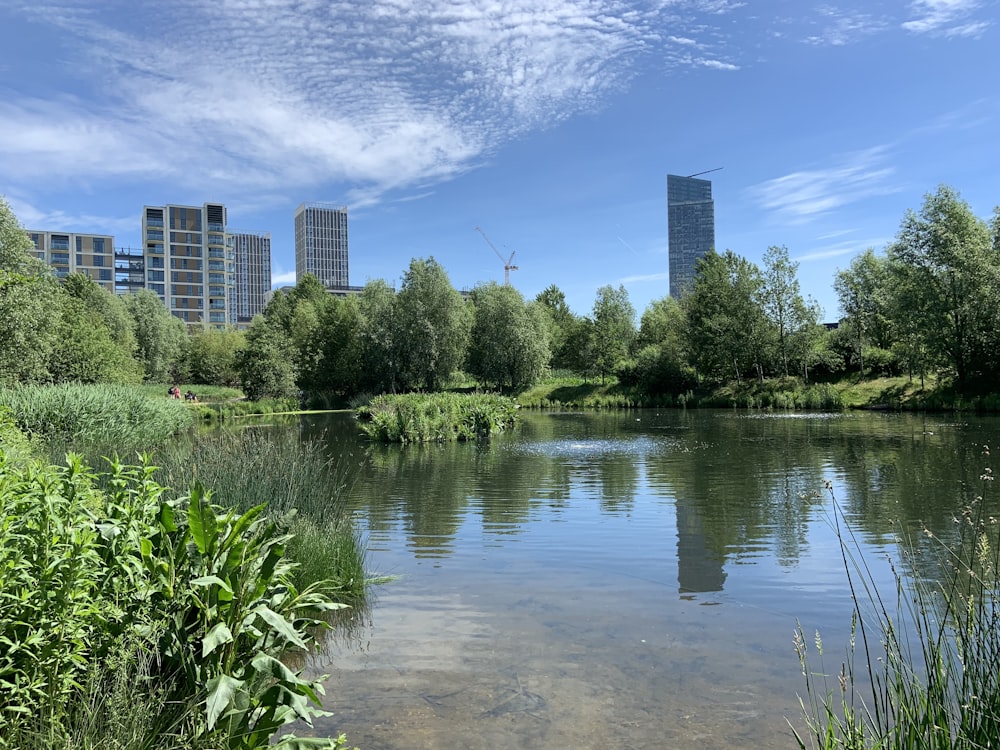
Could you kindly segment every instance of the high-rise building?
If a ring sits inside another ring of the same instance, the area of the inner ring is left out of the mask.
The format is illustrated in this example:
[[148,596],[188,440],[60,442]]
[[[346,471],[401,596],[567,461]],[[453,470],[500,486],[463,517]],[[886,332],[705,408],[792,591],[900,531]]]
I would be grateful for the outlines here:
[[674,298],[680,298],[693,283],[698,260],[715,248],[714,208],[711,181],[692,177],[668,175],[667,180],[669,280],[669,295]]
[[347,208],[318,203],[303,203],[295,210],[295,243],[296,275],[297,281],[308,273],[314,275],[328,288],[341,288],[349,286]]
[[233,249],[227,245],[226,208],[222,204],[207,203],[200,207],[169,205],[158,207],[144,206],[142,225],[147,288],[157,293],[172,313],[189,324],[206,322],[219,328],[232,322],[229,317],[233,280]]
[[266,305],[265,296],[271,287],[271,242],[269,233],[256,233],[234,232],[230,234],[235,262],[235,284],[230,318],[238,325],[244,325],[250,322],[255,315],[262,313]]
[[115,292],[115,256],[113,236],[75,233],[27,230],[28,235],[34,244],[34,255],[51,266],[56,277],[61,279],[72,273],[83,273],[110,291]]

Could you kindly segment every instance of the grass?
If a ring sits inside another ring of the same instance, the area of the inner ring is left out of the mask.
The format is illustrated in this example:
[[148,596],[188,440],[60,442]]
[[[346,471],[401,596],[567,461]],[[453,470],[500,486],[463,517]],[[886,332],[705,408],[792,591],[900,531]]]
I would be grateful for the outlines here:
[[807,730],[794,734],[800,748],[829,750],[976,750],[997,747],[1000,736],[1000,544],[997,519],[987,492],[993,479],[990,468],[982,474],[983,493],[955,516],[955,537],[944,540],[929,532],[904,550],[904,561],[917,571],[916,560],[930,557],[937,561],[937,583],[906,579],[895,569],[896,590],[891,594],[878,590],[868,564],[858,552],[859,545],[841,517],[836,515],[843,562],[851,585],[855,606],[851,645],[833,683],[824,666],[822,643],[817,633],[813,649],[800,627],[795,640],[806,681],[806,696],[802,701]]
[[29,385],[0,388],[0,405],[8,410],[17,427],[29,437],[51,444],[116,446],[121,453],[148,449],[162,443],[193,424],[193,417],[182,401],[149,398],[142,387],[136,386],[67,384],[43,386]]
[[485,438],[513,427],[515,423],[518,405],[513,399],[495,394],[436,393],[419,394],[383,395],[374,398],[365,406],[358,408],[357,413],[362,430],[371,439],[378,442],[419,443],[439,441],[472,440]]
[[288,545],[288,556],[299,565],[293,572],[293,578],[300,587],[324,580],[330,581],[338,601],[357,604],[364,600],[366,592],[363,545],[353,526],[347,499],[356,467],[332,461],[325,453],[321,442],[284,438],[276,441],[266,428],[249,427],[241,429],[226,429],[200,435],[188,443],[176,442],[164,447],[156,456],[158,481],[173,487],[188,487],[195,478],[214,489],[212,501],[242,510],[265,504],[269,515],[280,516],[295,512],[291,529],[296,535]]

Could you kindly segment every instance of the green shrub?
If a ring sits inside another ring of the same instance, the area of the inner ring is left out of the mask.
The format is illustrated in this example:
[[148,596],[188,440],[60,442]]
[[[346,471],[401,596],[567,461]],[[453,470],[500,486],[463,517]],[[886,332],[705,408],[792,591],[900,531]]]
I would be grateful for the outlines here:
[[[282,726],[317,715],[322,680],[305,680],[280,660],[288,651],[309,648],[322,611],[343,607],[328,600],[323,583],[299,591],[291,580],[293,565],[284,555],[291,538],[286,521],[265,517],[263,505],[242,513],[213,506],[208,492],[197,482],[187,497],[172,499],[153,478],[153,467],[112,464],[100,489],[95,474],[72,455],[67,467],[15,466],[0,450],[0,645],[0,747],[11,737],[51,746],[74,725],[74,707],[88,700],[86,686],[93,683],[93,664],[109,663],[123,649],[151,657],[132,661],[138,695],[160,701],[161,712],[147,731],[158,734],[136,740],[136,748],[162,745],[164,730],[178,735],[168,746],[249,750],[266,747]],[[306,740],[282,739],[278,747],[339,746],[335,740]]]
[[396,442],[405,443],[480,439],[514,427],[518,406],[514,399],[494,394],[470,394],[438,393],[424,394],[382,395],[357,410],[359,423],[366,436],[378,442]]

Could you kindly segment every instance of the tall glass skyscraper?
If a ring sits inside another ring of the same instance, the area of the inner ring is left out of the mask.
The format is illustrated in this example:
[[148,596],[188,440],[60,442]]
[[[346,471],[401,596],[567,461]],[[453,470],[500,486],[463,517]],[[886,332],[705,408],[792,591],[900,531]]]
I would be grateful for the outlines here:
[[667,175],[669,282],[669,295],[674,298],[680,298],[693,283],[698,260],[715,247],[714,214],[711,181],[689,177]]
[[262,313],[265,307],[265,297],[271,286],[271,241],[269,233],[232,232],[230,238],[235,258],[235,284],[231,304],[230,316],[233,323],[242,326],[250,323],[255,315]]
[[307,273],[314,275],[328,288],[344,288],[349,286],[347,208],[315,203],[303,203],[295,210],[295,241],[296,279],[300,279]]

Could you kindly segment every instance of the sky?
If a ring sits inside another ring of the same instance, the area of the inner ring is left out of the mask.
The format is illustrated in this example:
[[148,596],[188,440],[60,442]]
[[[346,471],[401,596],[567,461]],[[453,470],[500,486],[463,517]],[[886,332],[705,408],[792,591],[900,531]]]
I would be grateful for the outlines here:
[[796,263],[802,292],[820,303],[827,321],[839,316],[832,276],[866,248],[885,250],[905,214],[943,183],[952,186],[984,220],[1000,202],[1000,2],[994,0],[327,0],[0,0],[0,191],[28,229],[113,234],[117,245],[140,247],[143,205],[225,203],[230,230],[271,233],[274,285],[295,283],[293,211],[303,201],[348,207],[351,284],[382,278],[397,286],[412,258],[435,257],[459,290],[504,278],[504,260],[514,253],[511,283],[529,299],[555,283],[577,315],[590,314],[599,287],[624,285],[638,314],[668,293],[666,175],[712,172],[717,244],[759,264],[769,245],[785,246]]

